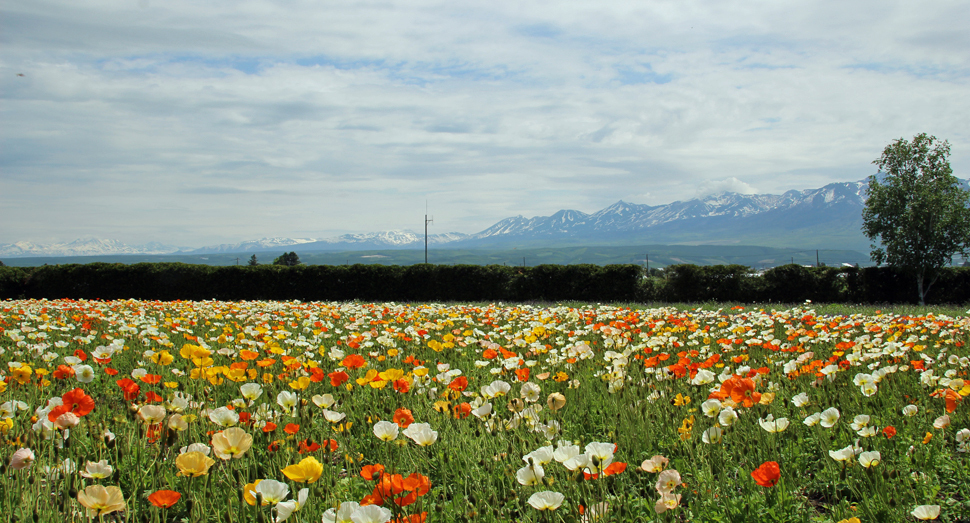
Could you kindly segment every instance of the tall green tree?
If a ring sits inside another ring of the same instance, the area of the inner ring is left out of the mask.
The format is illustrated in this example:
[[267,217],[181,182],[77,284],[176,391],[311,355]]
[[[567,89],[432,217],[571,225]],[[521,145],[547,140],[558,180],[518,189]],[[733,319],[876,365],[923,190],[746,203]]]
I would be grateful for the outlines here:
[[253,254],[249,260],[248,263],[249,266],[255,266],[259,265],[259,263],[256,254]]
[[291,253],[286,253],[274,259],[273,264],[275,265],[294,266],[302,264],[299,257],[295,252],[289,252]]
[[886,263],[915,275],[920,304],[925,305],[926,296],[940,274],[940,269],[952,261],[953,256],[958,253],[966,255],[970,236],[970,193],[962,188],[959,180],[953,176],[948,159],[950,152],[949,143],[923,133],[916,136],[910,141],[900,138],[886,147],[880,157],[873,162],[884,175],[872,175],[868,180],[867,197],[863,214],[863,231],[872,242],[871,258],[878,264]]

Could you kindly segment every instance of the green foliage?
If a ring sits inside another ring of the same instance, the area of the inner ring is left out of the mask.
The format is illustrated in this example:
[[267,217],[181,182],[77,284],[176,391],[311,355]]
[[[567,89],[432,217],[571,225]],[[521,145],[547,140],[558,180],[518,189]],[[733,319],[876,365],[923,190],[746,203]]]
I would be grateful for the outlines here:
[[962,189],[948,162],[950,151],[949,143],[923,133],[913,138],[912,142],[900,138],[885,148],[880,158],[873,162],[887,175],[881,182],[876,175],[870,177],[865,208],[863,212],[863,232],[873,242],[871,257],[877,264],[886,263],[915,275],[920,303],[924,305],[926,295],[939,276],[940,269],[950,262],[954,254],[965,253],[970,242],[970,193]]
[[249,260],[248,263],[249,266],[255,266],[259,265],[258,259],[256,254],[253,254]]
[[[301,264],[299,257],[295,252],[290,252],[282,255],[273,260],[273,265],[296,266]],[[252,266],[252,262],[255,258],[254,254],[250,264]]]
[[[95,263],[25,268],[0,266],[0,298],[210,300],[286,300],[319,301],[385,300],[411,302],[524,302],[675,303],[801,303],[807,300],[817,303],[838,303],[903,304],[915,302],[915,283],[908,273],[889,267],[841,268],[788,265],[772,269],[759,276],[743,265],[717,266],[676,265],[666,270],[663,277],[646,277],[642,267],[635,265],[597,266],[593,265],[516,267],[497,265],[434,265],[388,266],[382,265],[216,266],[163,263],[115,264]],[[970,268],[941,268],[938,283],[926,299],[933,304],[966,304],[970,295]]]
[[759,282],[755,277],[751,268],[741,265],[728,265],[700,266],[683,264],[667,267],[667,286],[665,299],[672,301],[696,302],[713,301],[721,302],[730,301],[738,301],[747,302],[756,299],[758,294],[757,289]]
[[806,300],[826,303],[840,301],[845,294],[846,287],[844,278],[839,277],[842,271],[834,268],[824,267],[820,268],[806,267],[795,264],[789,264],[770,269],[763,274],[763,300],[784,303],[800,303]]

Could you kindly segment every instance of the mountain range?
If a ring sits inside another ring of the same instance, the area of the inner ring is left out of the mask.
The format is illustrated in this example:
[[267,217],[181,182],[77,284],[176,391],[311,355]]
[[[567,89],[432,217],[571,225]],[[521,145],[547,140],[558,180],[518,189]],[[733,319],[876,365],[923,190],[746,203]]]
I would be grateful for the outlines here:
[[[454,232],[428,235],[428,244],[438,249],[499,249],[577,245],[700,244],[723,245],[754,245],[770,247],[845,249],[867,251],[870,243],[861,231],[867,181],[830,183],[819,189],[793,190],[779,195],[726,193],[653,206],[620,201],[591,214],[575,210],[561,210],[550,216],[528,218],[521,216],[506,218],[474,235]],[[25,242],[0,245],[0,257],[74,256],[118,254],[181,254],[350,251],[392,249],[420,249],[424,247],[424,236],[409,230],[392,230],[381,232],[345,235],[323,239],[266,238],[192,249],[159,244],[129,245],[113,240],[78,240],[68,243],[41,245]],[[970,183],[961,179],[964,188],[970,190]]]

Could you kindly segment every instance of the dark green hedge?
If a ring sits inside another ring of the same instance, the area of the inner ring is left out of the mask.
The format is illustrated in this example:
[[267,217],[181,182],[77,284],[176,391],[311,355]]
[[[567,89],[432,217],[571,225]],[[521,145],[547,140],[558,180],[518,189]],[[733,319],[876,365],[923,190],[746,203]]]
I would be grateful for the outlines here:
[[[491,301],[682,302],[800,303],[806,300],[822,303],[916,303],[916,277],[890,268],[816,268],[793,265],[778,266],[759,275],[743,265],[676,265],[666,268],[663,278],[646,278],[643,269],[636,265],[543,265],[528,267],[461,265],[450,266],[421,264],[409,266],[362,265],[344,266],[215,266],[166,263],[118,264],[96,263],[81,265],[46,266],[34,268],[0,267],[0,299],[29,298],[200,300],[213,299],[223,300],[384,301]],[[946,268],[932,288],[926,302],[933,304],[962,304],[970,301],[970,268]]]
[[68,265],[21,268],[0,267],[0,298],[28,298],[202,300],[264,300],[473,301],[633,301],[637,299],[642,270],[636,265],[603,267],[592,265],[518,267],[465,265],[445,266],[423,264],[408,266],[360,265],[346,266],[214,266],[167,263],[115,264],[93,263],[82,265]]

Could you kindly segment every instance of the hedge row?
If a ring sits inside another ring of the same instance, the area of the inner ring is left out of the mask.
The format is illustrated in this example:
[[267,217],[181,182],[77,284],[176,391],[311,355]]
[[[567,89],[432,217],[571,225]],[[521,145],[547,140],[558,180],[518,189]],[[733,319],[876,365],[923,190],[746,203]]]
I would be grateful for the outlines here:
[[[816,268],[790,264],[773,268],[757,275],[750,267],[739,265],[722,265],[712,266],[678,265],[667,267],[665,281],[654,290],[653,297],[659,301],[682,302],[698,302],[711,301],[724,302],[799,303],[809,300],[820,303],[907,304],[918,303],[916,277],[907,272],[888,267],[848,267],[838,268],[826,267]],[[961,304],[970,302],[970,268],[943,268],[927,297],[927,304]]]
[[305,266],[212,266],[175,263],[142,263],[133,265],[94,263],[26,268],[0,267],[0,298],[30,298],[200,300],[310,300],[427,301],[558,301],[573,300],[599,302],[636,300],[642,274],[641,267],[634,265],[588,265],[519,267],[466,265],[444,266],[423,264],[407,266],[362,265],[342,266],[323,265]]
[[[29,298],[196,300],[216,299],[220,300],[385,301],[440,301],[463,302],[486,301],[687,302],[729,302],[798,303],[808,300],[824,303],[916,303],[916,280],[911,275],[889,268],[813,268],[787,264],[759,274],[742,265],[676,265],[665,268],[664,278],[646,278],[643,269],[636,265],[542,265],[531,267],[460,265],[429,265],[395,266],[373,265],[333,266],[213,266],[172,263],[111,264],[97,263],[30,268],[0,267],[0,299]],[[931,290],[926,302],[933,304],[960,304],[970,302],[970,268],[945,268]]]

